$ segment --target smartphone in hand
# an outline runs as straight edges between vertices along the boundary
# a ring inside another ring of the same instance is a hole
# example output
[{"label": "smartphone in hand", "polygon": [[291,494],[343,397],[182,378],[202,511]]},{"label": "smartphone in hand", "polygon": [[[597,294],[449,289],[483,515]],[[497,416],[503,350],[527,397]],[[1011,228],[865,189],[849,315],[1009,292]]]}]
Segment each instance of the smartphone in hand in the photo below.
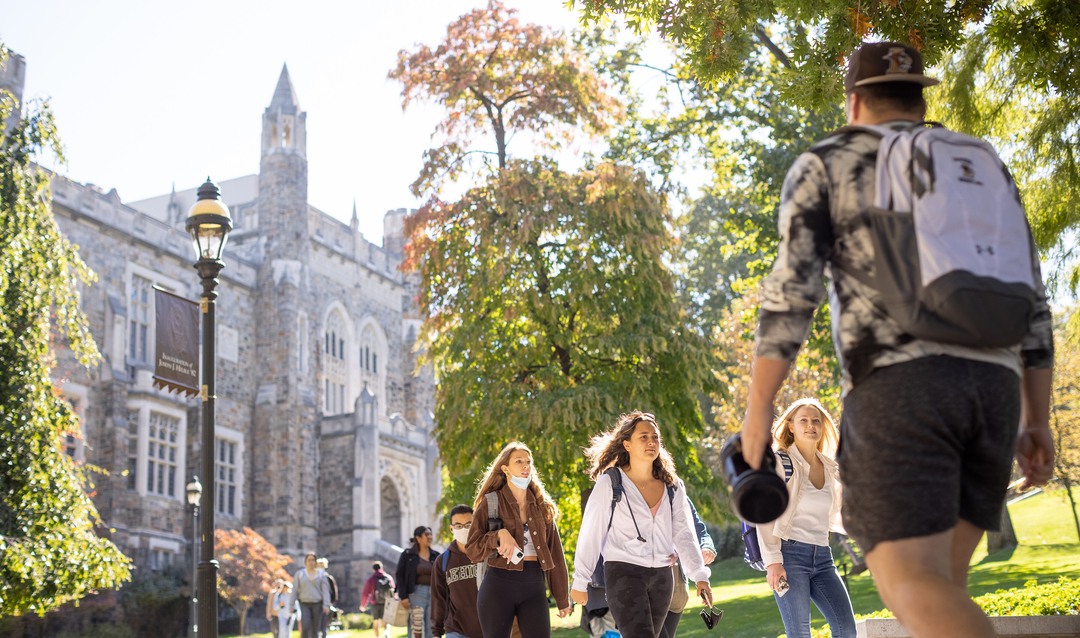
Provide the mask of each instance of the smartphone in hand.
[{"label": "smartphone in hand", "polygon": [[779,580],[775,591],[778,597],[783,597],[787,593],[790,588],[785,576],[781,576]]}]

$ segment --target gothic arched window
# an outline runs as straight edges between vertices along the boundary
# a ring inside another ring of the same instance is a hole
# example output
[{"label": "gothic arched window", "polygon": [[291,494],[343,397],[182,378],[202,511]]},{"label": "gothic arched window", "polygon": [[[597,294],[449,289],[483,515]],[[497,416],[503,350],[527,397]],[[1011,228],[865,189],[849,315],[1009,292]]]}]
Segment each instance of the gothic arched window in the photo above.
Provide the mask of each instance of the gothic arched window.
[{"label": "gothic arched window", "polygon": [[328,317],[325,333],[325,350],[323,359],[324,395],[324,413],[328,415],[341,414],[345,412],[345,397],[348,384],[348,369],[344,358],[345,346],[345,320],[340,310],[333,310]]}]

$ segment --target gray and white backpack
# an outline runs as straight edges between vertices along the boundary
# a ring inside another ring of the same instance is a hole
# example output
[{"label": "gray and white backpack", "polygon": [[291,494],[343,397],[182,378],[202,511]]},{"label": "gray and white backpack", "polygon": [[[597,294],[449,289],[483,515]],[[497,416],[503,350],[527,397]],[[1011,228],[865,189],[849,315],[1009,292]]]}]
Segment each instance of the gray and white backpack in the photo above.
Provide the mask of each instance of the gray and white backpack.
[{"label": "gray and white backpack", "polygon": [[881,293],[886,311],[907,333],[919,339],[975,347],[1006,347],[1018,344],[1029,332],[1036,294],[1032,240],[1017,187],[1004,164],[990,143],[934,124],[899,131],[884,127],[846,127],[843,131],[858,129],[881,137],[876,166],[876,197],[867,217],[875,253],[873,278],[845,267],[841,254],[837,264]]}]

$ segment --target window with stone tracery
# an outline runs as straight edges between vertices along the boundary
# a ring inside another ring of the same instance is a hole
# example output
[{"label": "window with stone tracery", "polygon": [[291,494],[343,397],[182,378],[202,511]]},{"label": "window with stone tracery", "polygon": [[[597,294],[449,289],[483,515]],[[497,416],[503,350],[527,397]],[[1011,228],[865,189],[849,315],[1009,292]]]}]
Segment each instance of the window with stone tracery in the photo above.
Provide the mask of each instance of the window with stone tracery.
[{"label": "window with stone tracery", "polygon": [[147,492],[170,497],[176,498],[177,448],[179,420],[163,414],[151,411],[150,415],[147,454]]},{"label": "window with stone tracery", "polygon": [[345,412],[345,397],[348,384],[348,368],[344,355],[346,348],[345,336],[346,328],[345,320],[340,311],[335,310],[328,316],[324,340],[323,372],[324,382],[324,412],[328,415],[341,414]]}]

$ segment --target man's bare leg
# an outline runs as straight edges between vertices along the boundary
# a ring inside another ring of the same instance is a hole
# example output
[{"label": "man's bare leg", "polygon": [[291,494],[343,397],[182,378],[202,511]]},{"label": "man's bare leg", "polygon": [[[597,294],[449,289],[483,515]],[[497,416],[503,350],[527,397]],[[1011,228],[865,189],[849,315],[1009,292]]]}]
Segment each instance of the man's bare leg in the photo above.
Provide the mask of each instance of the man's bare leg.
[{"label": "man's bare leg", "polygon": [[969,569],[971,557],[986,531],[961,518],[954,530],[952,550],[952,568],[953,582],[966,590],[967,586]]},{"label": "man's bare leg", "polygon": [[[947,636],[954,638],[989,638],[995,635],[990,621],[970,597],[966,588],[967,564],[982,532],[970,524],[962,521],[956,528],[934,535],[878,543],[865,557],[883,601],[915,638],[925,638]],[[962,582],[957,584],[957,572],[962,562]]]}]

